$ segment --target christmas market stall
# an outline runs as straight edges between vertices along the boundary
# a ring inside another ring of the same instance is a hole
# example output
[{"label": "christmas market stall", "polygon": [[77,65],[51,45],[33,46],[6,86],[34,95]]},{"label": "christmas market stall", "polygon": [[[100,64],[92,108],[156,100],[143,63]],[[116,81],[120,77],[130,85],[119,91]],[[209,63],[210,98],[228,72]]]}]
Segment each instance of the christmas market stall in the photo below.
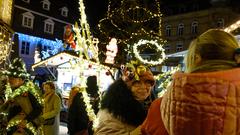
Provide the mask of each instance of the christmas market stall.
[{"label": "christmas market stall", "polygon": [[112,75],[114,71],[115,70],[111,68],[95,62],[83,58],[78,56],[75,52],[61,52],[57,54],[44,60],[37,63],[32,66],[32,70],[40,67],[44,67],[48,69],[49,73],[53,76],[54,80],[56,80],[57,87],[62,90],[63,97],[64,96],[68,96],[70,90],[72,86],[77,85],[85,86],[86,84],[86,80],[88,76],[97,76],[98,84],[100,92],[106,90],[109,85],[113,81],[113,77]]}]

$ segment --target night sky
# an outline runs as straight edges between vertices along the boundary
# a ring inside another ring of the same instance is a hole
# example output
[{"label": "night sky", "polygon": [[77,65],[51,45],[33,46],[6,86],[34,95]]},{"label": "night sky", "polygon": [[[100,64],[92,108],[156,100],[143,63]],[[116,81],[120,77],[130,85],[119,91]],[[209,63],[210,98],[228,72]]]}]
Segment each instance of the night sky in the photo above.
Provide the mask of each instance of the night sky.
[{"label": "night sky", "polygon": [[106,16],[108,5],[108,0],[84,0],[85,4],[85,9],[86,7],[85,11],[87,15],[87,19],[90,25],[91,28],[96,27],[100,19],[105,18]]}]

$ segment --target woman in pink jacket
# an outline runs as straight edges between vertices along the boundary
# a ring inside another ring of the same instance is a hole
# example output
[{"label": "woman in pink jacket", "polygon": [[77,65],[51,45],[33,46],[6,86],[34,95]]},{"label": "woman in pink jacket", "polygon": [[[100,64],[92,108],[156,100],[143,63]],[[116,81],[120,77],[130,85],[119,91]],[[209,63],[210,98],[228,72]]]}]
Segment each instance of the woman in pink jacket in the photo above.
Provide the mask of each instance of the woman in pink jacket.
[{"label": "woman in pink jacket", "polygon": [[237,41],[232,35],[221,30],[211,29],[201,35],[191,43],[186,58],[186,69],[185,73],[175,73],[173,76],[173,80],[168,90],[163,97],[153,102],[149,110],[147,117],[142,125],[142,134],[148,135],[229,135],[240,135],[240,70],[239,66],[240,60],[240,49]]}]

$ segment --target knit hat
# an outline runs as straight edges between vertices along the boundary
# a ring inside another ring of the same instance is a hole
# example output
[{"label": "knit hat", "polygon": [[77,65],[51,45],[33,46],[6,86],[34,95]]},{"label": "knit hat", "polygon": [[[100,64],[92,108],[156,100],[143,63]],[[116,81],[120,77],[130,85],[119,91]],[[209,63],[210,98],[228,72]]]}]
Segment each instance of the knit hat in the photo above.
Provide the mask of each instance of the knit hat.
[{"label": "knit hat", "polygon": [[8,65],[7,70],[3,70],[1,74],[4,75],[8,76],[9,77],[13,77],[25,79],[29,79],[29,76],[31,76],[27,73],[26,66],[22,59],[19,58],[15,58],[12,63]]},{"label": "knit hat", "polygon": [[155,80],[153,75],[149,68],[148,68],[136,61],[132,61],[129,63],[125,65],[127,66],[123,66],[121,67],[122,71],[122,80],[130,87],[132,86],[133,82],[142,80],[145,81],[149,81],[153,87],[155,84]]}]

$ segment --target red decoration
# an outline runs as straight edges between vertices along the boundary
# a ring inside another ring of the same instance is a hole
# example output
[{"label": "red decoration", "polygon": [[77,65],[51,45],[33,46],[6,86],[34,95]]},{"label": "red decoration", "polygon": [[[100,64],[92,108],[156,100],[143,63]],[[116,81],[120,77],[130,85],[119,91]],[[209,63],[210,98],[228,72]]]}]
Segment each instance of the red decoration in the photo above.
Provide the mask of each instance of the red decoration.
[{"label": "red decoration", "polygon": [[74,33],[71,25],[67,25],[65,28],[64,36],[63,39],[65,43],[69,44],[71,48],[76,49],[76,44],[74,40]]},{"label": "red decoration", "polygon": [[90,64],[89,63],[88,68],[92,68],[92,65]]}]

